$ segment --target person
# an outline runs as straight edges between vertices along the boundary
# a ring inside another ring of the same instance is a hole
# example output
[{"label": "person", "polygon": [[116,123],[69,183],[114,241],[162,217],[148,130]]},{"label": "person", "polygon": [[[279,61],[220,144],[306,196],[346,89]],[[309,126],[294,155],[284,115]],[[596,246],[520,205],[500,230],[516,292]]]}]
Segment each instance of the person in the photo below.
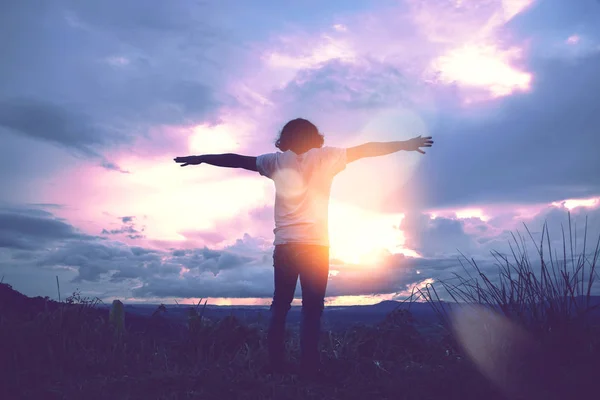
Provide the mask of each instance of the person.
[{"label": "person", "polygon": [[355,147],[345,148],[324,146],[324,135],[320,133],[316,126],[306,119],[299,118],[289,121],[283,128],[275,144],[280,151],[261,155],[257,157],[234,154],[209,154],[196,156],[178,157],[173,160],[182,166],[208,164],[221,167],[240,168],[256,172],[273,180],[275,186],[273,259],[274,275],[274,292],[270,310],[271,314],[267,336],[270,367],[272,371],[283,372],[291,369],[284,356],[285,344],[284,340],[286,317],[291,307],[298,279],[300,280],[302,296],[302,315],[300,331],[300,372],[306,375],[318,373],[320,361],[318,348],[324,302],[329,273],[329,253],[328,210],[330,190],[333,178],[350,163],[363,158],[381,156],[404,150],[426,154],[421,148],[432,147],[432,136],[424,137],[419,136],[406,141],[370,142]]}]

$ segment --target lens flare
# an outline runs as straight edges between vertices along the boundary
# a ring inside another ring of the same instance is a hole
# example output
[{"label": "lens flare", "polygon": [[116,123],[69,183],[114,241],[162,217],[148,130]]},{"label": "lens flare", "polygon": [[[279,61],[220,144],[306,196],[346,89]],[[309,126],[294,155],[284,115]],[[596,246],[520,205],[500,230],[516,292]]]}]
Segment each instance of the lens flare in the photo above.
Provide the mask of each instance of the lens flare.
[{"label": "lens flare", "polygon": [[460,305],[452,314],[452,325],[456,338],[469,357],[484,375],[500,389],[509,395],[519,394],[529,398],[526,394],[537,394],[542,389],[535,383],[539,381],[533,377],[539,370],[540,355],[539,348],[529,333],[506,317],[482,306],[474,305]]}]

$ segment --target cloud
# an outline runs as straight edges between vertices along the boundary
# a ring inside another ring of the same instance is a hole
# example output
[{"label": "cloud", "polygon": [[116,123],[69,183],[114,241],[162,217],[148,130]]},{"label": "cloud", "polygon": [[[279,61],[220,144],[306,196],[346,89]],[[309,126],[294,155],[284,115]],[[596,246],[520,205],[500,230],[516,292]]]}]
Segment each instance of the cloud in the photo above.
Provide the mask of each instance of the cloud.
[{"label": "cloud", "polygon": [[207,231],[185,231],[179,232],[187,239],[198,240],[203,243],[213,246],[218,245],[228,239],[226,235],[217,231],[205,230]]},{"label": "cloud", "polygon": [[[38,253],[36,257],[36,265],[42,267],[65,267],[74,268],[77,272],[73,282],[99,282],[107,280],[111,282],[120,282],[130,278],[138,282],[145,282],[156,277],[159,281],[169,275],[180,275],[184,270],[186,274],[204,274],[209,273],[215,276],[232,270],[263,263],[268,251],[258,248],[259,244],[264,245],[264,242],[246,235],[231,245],[219,250],[206,247],[193,249],[178,249],[167,252],[127,244],[116,241],[87,236],[62,236],[54,245],[53,249]],[[127,216],[120,219],[127,222],[119,229],[102,231],[106,235],[117,235],[124,234],[130,238],[139,236],[133,225],[134,218]],[[64,240],[74,238],[80,240]]]},{"label": "cloud", "polygon": [[292,81],[283,89],[279,93],[275,93],[272,98],[276,103],[294,101],[292,102],[317,104],[326,111],[336,108],[342,108],[348,111],[355,109],[367,110],[408,103],[411,92],[407,89],[412,86],[399,69],[392,65],[365,58],[359,62],[353,63],[345,62],[335,59],[322,64],[318,69],[309,69],[300,71]]},{"label": "cloud", "polygon": [[240,239],[236,240],[234,244],[219,250],[211,249],[207,247],[194,249],[172,251],[168,262],[179,266],[182,270],[179,275],[162,276],[156,275],[144,279],[142,285],[131,291],[134,297],[234,297],[238,298],[251,297],[270,297],[272,293],[272,248],[260,248],[265,242],[247,235]]},{"label": "cloud", "polygon": [[154,252],[134,250],[127,245],[117,242],[105,242],[94,240],[92,241],[84,241],[68,242],[39,258],[37,262],[37,266],[62,266],[76,268],[78,275],[74,278],[75,282],[85,281],[98,282],[102,277],[115,279],[134,278],[143,278],[153,273],[172,273],[168,266],[161,263],[160,255]]},{"label": "cloud", "polygon": [[[68,110],[66,106],[27,98],[0,99],[0,126],[16,133],[26,135],[32,138],[63,146],[84,157],[104,159],[97,151],[105,149],[111,144],[125,143],[126,138],[109,131],[99,129],[92,124],[89,117],[83,114]],[[100,165],[107,169],[122,172],[126,172],[119,168],[115,163],[103,160]]]},{"label": "cloud", "polygon": [[[543,203],[565,198],[578,198],[594,196],[600,193],[600,182],[595,171],[600,170],[600,161],[595,150],[600,144],[600,137],[595,133],[600,127],[600,110],[593,96],[600,88],[600,54],[572,64],[563,61],[539,62],[536,72],[536,83],[531,93],[504,99],[491,114],[485,107],[471,109],[468,119],[463,114],[460,118],[445,116],[432,131],[436,143],[409,183],[419,197],[409,198],[403,193],[406,203],[418,203],[421,208],[456,207],[472,204],[509,202],[524,203]],[[400,196],[397,192],[393,197],[393,203],[402,208],[397,200]]]},{"label": "cloud", "polygon": [[111,139],[94,128],[86,116],[69,110],[65,107],[34,99],[13,98],[0,100],[0,126],[7,128],[32,137],[57,143],[75,149],[88,156],[99,157],[93,147],[106,145]]},{"label": "cloud", "polygon": [[[569,225],[569,219],[568,210],[563,204],[559,203],[560,204],[547,206],[543,209],[535,216],[525,221],[538,245],[541,239],[542,225],[547,224],[547,233],[550,237],[550,244],[552,248],[560,253],[563,251],[563,229],[565,234],[565,238],[569,247],[568,252],[570,255],[570,245],[572,240],[575,254],[580,254],[583,250],[584,239],[586,242],[586,253],[593,252],[600,238],[600,208],[598,205],[590,207],[583,206],[574,208],[570,210],[570,228]],[[521,231],[529,238],[525,232],[525,228],[521,227]]]},{"label": "cloud", "polygon": [[4,206],[0,208],[0,247],[12,249],[29,250],[40,250],[57,242],[72,239],[82,239],[88,236],[78,231],[72,226],[64,221],[54,217],[52,214],[46,211],[37,209],[17,208]]},{"label": "cloud", "polygon": [[[531,82],[531,75],[522,69],[523,53],[523,44],[507,34],[505,26],[528,9],[532,1],[488,1],[484,6],[470,2],[453,2],[443,1],[429,2],[408,0],[379,6],[366,12],[346,15],[338,22],[324,29],[283,35],[271,43],[272,47],[263,52],[263,58],[277,78],[293,81],[296,76],[306,70],[315,70],[333,62],[348,64],[379,63],[402,71],[407,81],[435,83],[439,86],[450,86],[460,92],[459,101],[469,98],[488,99],[528,90]],[[361,75],[359,70],[348,81]]]},{"label": "cloud", "polygon": [[[409,2],[398,8],[383,8],[343,19],[345,31],[330,29],[284,36],[265,51],[265,70],[276,76],[264,80],[280,84],[272,92],[256,90],[274,104],[279,116],[308,115],[320,126],[335,131],[327,138],[344,145],[381,110],[403,107],[422,117],[428,134],[436,135],[436,144],[411,182],[389,194],[386,211],[402,211],[408,207],[442,207],[491,202],[548,202],[564,197],[584,197],[600,193],[592,172],[600,168],[592,149],[596,143],[597,109],[593,96],[598,70],[597,57],[590,55],[573,60],[550,60],[535,52],[528,43],[538,40],[538,30],[548,33],[552,25],[542,17],[569,5],[542,6],[530,1],[507,2],[491,1],[482,6],[469,2]],[[575,15],[567,30],[576,29],[578,18],[593,6],[588,2],[566,13]],[[588,36],[594,36],[590,18],[585,17],[581,26]],[[343,44],[337,53],[322,51],[327,42]],[[272,54],[279,54],[279,59],[299,62],[273,63]],[[578,134],[578,140],[566,140],[565,131]],[[539,44],[546,50],[555,45],[545,41]],[[567,168],[554,160],[568,159]],[[403,127],[396,126],[398,138]],[[370,138],[379,134],[371,129]]]},{"label": "cloud", "polygon": [[104,235],[125,235],[130,239],[142,239],[146,237],[143,233],[145,230],[145,226],[138,230],[136,227],[135,217],[131,216],[126,216],[118,219],[123,223],[121,227],[117,229],[102,229],[101,234]]},{"label": "cloud", "polygon": [[[217,251],[205,248],[185,251],[177,250],[172,253],[173,260],[184,267],[183,273],[164,278],[156,276],[144,280],[143,285],[133,290],[133,295],[138,298],[151,297],[201,297],[224,298],[271,298],[273,293],[272,248],[261,250],[257,245],[262,242],[245,234],[245,237],[226,249]],[[327,296],[369,295],[383,293],[403,293],[410,285],[428,278],[451,277],[450,272],[459,264],[456,259],[444,258],[417,259],[388,253],[378,265],[352,265],[336,262],[331,264],[330,270],[335,272],[330,275]],[[296,298],[300,298],[302,293],[300,284],[297,285]]]},{"label": "cloud", "polygon": [[256,244],[259,246],[264,246],[265,238],[269,238],[267,241],[270,245],[273,232],[274,218],[274,205],[266,205],[255,208],[252,208],[246,212],[237,213],[226,218],[222,218],[217,220],[208,228],[201,230],[188,230],[178,232],[187,239],[195,242],[199,245],[219,246],[236,243],[234,238],[241,236],[245,238],[253,237],[262,242]]},{"label": "cloud", "polygon": [[51,209],[62,209],[65,207],[64,206],[60,204],[44,203],[32,203],[28,205],[32,207],[37,207]]},{"label": "cloud", "polygon": [[426,257],[457,256],[459,251],[469,254],[475,249],[474,237],[465,232],[465,221],[458,219],[439,217],[432,219],[428,214],[407,214],[400,224],[400,228],[403,232],[406,240],[404,246],[415,251]]},{"label": "cloud", "polygon": [[[17,134],[65,147],[79,155],[100,160],[100,165],[107,169],[124,172],[115,161],[106,159],[107,154],[130,147],[135,143],[138,147],[150,133],[150,128],[156,125],[192,124],[214,119],[212,115],[221,104],[235,101],[223,93],[216,97],[213,85],[217,80],[218,68],[207,62],[206,50],[216,43],[222,43],[225,50],[226,34],[208,23],[213,9],[196,4],[163,6],[159,1],[151,6],[144,2],[134,2],[127,5],[105,2],[101,4],[67,2],[51,3],[33,13],[25,4],[14,2],[10,7],[4,7],[0,22],[9,36],[16,38],[4,47],[4,61],[0,67],[0,135],[3,127]],[[169,143],[176,147],[181,139]]]},{"label": "cloud", "polygon": [[[225,270],[216,275],[206,273],[202,274],[186,274],[178,277],[173,275],[165,279],[154,278],[146,281],[143,286],[133,290],[133,296],[138,297],[189,297],[196,298],[200,297],[223,298],[255,298],[270,299],[273,294],[273,287],[272,266],[246,266],[231,270]],[[404,292],[408,286],[423,280],[425,276],[446,277],[448,272],[443,266],[454,266],[459,263],[454,260],[403,260],[397,256],[391,256],[386,263],[386,267],[375,270],[367,266],[362,266],[346,269],[338,267],[336,276],[331,275],[328,283],[327,296],[333,297],[340,296],[366,296],[383,293],[397,293]],[[301,298],[301,287],[299,283],[294,297]]]},{"label": "cloud", "polygon": [[[485,273],[494,275],[497,268],[495,254],[501,254],[513,262],[513,250],[520,249],[528,253],[534,269],[539,268],[539,258],[538,251],[542,237],[542,228],[546,224],[542,247],[546,260],[551,259],[547,249],[552,248],[552,257],[557,261],[562,262],[563,240],[566,239],[567,257],[570,263],[571,243],[576,260],[583,253],[585,240],[585,255],[591,263],[600,235],[600,207],[596,206],[587,207],[581,206],[570,209],[571,227],[569,227],[568,209],[558,203],[539,207],[534,214],[522,214],[514,204],[501,209],[484,211],[492,217],[483,220],[478,217],[461,218],[447,213],[443,216],[434,216],[430,214],[415,214],[406,216],[400,225],[406,239],[404,246],[416,251],[427,259],[454,259],[459,266],[459,259],[475,260]],[[464,276],[464,272],[459,270],[459,274]],[[559,254],[558,260],[555,253]]]},{"label": "cloud", "polygon": [[217,275],[208,275],[188,276],[184,279],[172,277],[168,279],[152,280],[140,287],[132,290],[133,297],[168,297],[179,296],[187,298],[205,298],[209,297],[216,298],[228,297],[243,298],[264,298],[272,295],[272,276],[272,271],[266,268],[249,271],[244,270],[223,272]]},{"label": "cloud", "polygon": [[[12,246],[8,248],[9,262],[34,275],[36,267],[44,277],[49,270],[61,276],[61,283],[66,275],[70,279],[62,285],[67,289],[75,285],[87,288],[100,297],[107,296],[146,298],[185,298],[189,297],[234,298],[271,298],[273,289],[272,248],[269,240],[245,235],[224,248],[177,248],[165,251],[82,235],[66,222],[59,220],[46,210],[13,208],[5,207],[0,219],[11,230],[6,230],[6,237],[13,237],[23,234],[30,239],[24,243],[35,243],[39,246]],[[427,282],[452,281],[454,273],[465,275],[458,259],[458,250],[473,258],[484,273],[494,276],[497,268],[489,252],[493,249],[509,254],[508,243],[510,233],[519,221],[526,221],[536,239],[539,235],[543,222],[548,220],[553,246],[561,249],[560,223],[566,224],[566,209],[559,206],[548,206],[532,217],[512,221],[512,214],[498,213],[485,221],[476,217],[462,218],[449,216],[407,215],[400,226],[405,232],[407,246],[417,250],[425,257],[415,258],[383,252],[379,262],[368,264],[347,264],[332,259],[327,295],[331,297],[342,296],[367,296],[392,293],[402,298],[412,286]],[[584,216],[589,215],[588,252],[592,250],[600,232],[600,208],[578,207],[572,210],[573,222],[577,224],[578,249],[582,250]],[[15,270],[4,266],[4,272],[11,281],[19,276]],[[15,287],[27,287],[32,284],[24,275]],[[135,219],[130,216],[120,217],[119,222],[132,223]],[[532,244],[529,255],[535,260]],[[296,296],[301,297],[301,289],[299,285]],[[50,247],[39,243],[53,243]]]},{"label": "cloud", "polygon": [[115,171],[127,174],[131,172],[122,169],[122,168],[115,164],[115,163],[104,160],[103,162],[102,160],[101,166],[106,169]]}]

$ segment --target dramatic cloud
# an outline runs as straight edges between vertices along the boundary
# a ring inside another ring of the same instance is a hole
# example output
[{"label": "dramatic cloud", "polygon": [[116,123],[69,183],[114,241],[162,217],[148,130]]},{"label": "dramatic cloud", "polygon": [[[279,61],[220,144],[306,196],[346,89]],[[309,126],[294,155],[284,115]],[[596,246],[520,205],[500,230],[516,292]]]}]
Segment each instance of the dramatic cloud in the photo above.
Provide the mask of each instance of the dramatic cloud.
[{"label": "dramatic cloud", "polygon": [[405,140],[418,135],[434,135],[436,144],[424,155],[406,152],[354,162],[335,178],[330,207],[331,269],[328,293],[333,299],[398,298],[418,287],[461,273],[460,252],[477,260],[485,271],[495,271],[491,250],[508,253],[510,236],[526,222],[536,241],[547,219],[553,244],[560,247],[567,209],[571,209],[577,240],[582,242],[585,218],[588,214],[588,247],[598,234],[600,182],[597,178],[600,116],[596,93],[600,91],[600,4],[596,1],[523,0],[366,2],[357,0],[325,2],[194,2],[130,1],[46,2],[34,10],[25,2],[9,1],[0,5],[0,29],[3,52],[0,71],[0,201],[11,205],[0,208],[0,274],[26,294],[54,295],[56,274],[66,292],[78,287],[90,295],[139,301],[169,298],[268,298],[272,295],[273,183],[253,172],[202,165],[179,168],[172,159],[181,155],[231,152],[252,155],[275,151],[274,142],[285,121],[299,116],[311,119],[325,135],[327,146],[352,146],[371,141]]},{"label": "dramatic cloud", "polygon": [[129,3],[128,7],[116,7],[106,2],[100,4],[69,2],[50,3],[34,12],[23,2],[12,2],[3,8],[0,24],[11,39],[4,47],[4,61],[0,65],[0,126],[12,132],[47,141],[70,149],[83,156],[99,159],[101,166],[111,170],[121,170],[108,154],[112,150],[137,142],[155,124],[170,124],[204,120],[221,102],[214,97],[214,90],[209,86],[211,65],[203,54],[211,44],[224,40],[216,31],[208,32],[210,11],[202,7],[155,4],[151,6],[141,2]]},{"label": "dramatic cloud", "polygon": [[[75,285],[90,288],[102,299],[116,295],[141,300],[145,298],[257,298],[266,301],[273,295],[272,248],[267,240],[248,235],[221,249],[207,247],[164,251],[79,234],[71,225],[55,218],[51,213],[38,209],[11,208],[5,207],[1,215],[3,238],[19,238],[19,243],[9,243],[0,255],[6,259],[2,271],[14,286],[27,293],[39,284],[37,280],[30,281],[22,271],[33,271],[36,267],[47,280],[50,270],[61,277],[61,286],[67,291],[74,290]],[[560,205],[546,207],[532,217],[515,219],[515,214],[499,212],[496,217],[484,220],[474,217],[464,218],[445,216],[418,215],[405,217],[399,227],[405,231],[406,244],[421,254],[423,258],[415,258],[382,250],[378,258],[369,263],[353,264],[332,260],[327,294],[332,298],[354,296],[401,298],[408,295],[414,286],[423,288],[425,283],[433,283],[443,280],[452,282],[454,273],[463,274],[460,252],[476,261],[483,272],[493,277],[497,267],[489,251],[494,250],[509,255],[508,241],[512,239],[509,229],[516,231],[519,221],[526,221],[536,241],[540,239],[541,227],[547,221],[551,236],[551,243],[554,248],[562,249],[561,224],[568,229],[566,208]],[[575,207],[572,211],[573,232],[577,240],[574,251],[583,251],[584,219],[588,216],[587,256],[592,257],[600,232],[600,207]],[[536,260],[534,243],[530,241],[524,229],[519,228],[528,243],[531,258]],[[119,218],[129,224],[135,219],[128,216]],[[296,297],[301,297],[301,289],[298,285]]]},{"label": "dramatic cloud", "polygon": [[[564,198],[578,198],[594,196],[600,193],[599,183],[595,171],[600,170],[600,162],[594,150],[600,143],[600,136],[594,133],[600,128],[598,103],[593,96],[599,90],[600,52],[600,32],[595,21],[600,12],[600,4],[591,0],[573,4],[556,1],[538,1],[512,21],[509,26],[515,29],[513,36],[529,42],[530,56],[527,63],[534,76],[530,93],[512,96],[490,105],[473,106],[456,112],[454,116],[443,113],[431,132],[436,138],[435,156],[422,163],[416,177],[427,185],[419,185],[415,180],[410,184],[420,189],[421,194],[413,203],[418,201],[422,207],[442,207],[494,202],[549,202]],[[588,45],[589,51],[575,55],[560,49],[568,38],[581,31],[594,46]]]},{"label": "dramatic cloud", "polygon": [[600,137],[596,133],[600,126],[600,109],[593,96],[600,88],[600,53],[574,63],[562,61],[541,62],[536,72],[537,82],[530,94],[505,99],[491,114],[484,108],[470,110],[472,117],[460,119],[447,117],[431,132],[436,138],[436,148],[429,153],[433,155],[421,164],[410,185],[420,192],[420,207],[427,208],[461,206],[480,203],[505,202],[535,203],[556,201],[562,198],[583,198],[597,195],[600,191],[600,184],[596,171],[600,170],[600,161],[595,150],[600,144]]}]

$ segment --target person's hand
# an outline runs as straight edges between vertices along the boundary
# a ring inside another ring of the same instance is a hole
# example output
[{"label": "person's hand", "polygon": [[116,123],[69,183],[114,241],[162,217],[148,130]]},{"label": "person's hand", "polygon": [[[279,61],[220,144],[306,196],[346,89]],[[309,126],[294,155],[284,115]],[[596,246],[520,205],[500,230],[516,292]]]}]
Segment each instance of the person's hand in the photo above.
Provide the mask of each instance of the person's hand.
[{"label": "person's hand", "polygon": [[182,163],[181,167],[183,167],[189,165],[198,165],[202,163],[202,159],[201,156],[188,156],[184,157],[177,157],[173,160],[177,163]]},{"label": "person's hand", "polygon": [[425,137],[421,137],[421,135],[419,136],[411,139],[407,141],[407,150],[410,151],[416,151],[422,154],[426,153],[419,148],[423,147],[431,147],[434,142],[431,140],[432,138],[431,136]]}]

